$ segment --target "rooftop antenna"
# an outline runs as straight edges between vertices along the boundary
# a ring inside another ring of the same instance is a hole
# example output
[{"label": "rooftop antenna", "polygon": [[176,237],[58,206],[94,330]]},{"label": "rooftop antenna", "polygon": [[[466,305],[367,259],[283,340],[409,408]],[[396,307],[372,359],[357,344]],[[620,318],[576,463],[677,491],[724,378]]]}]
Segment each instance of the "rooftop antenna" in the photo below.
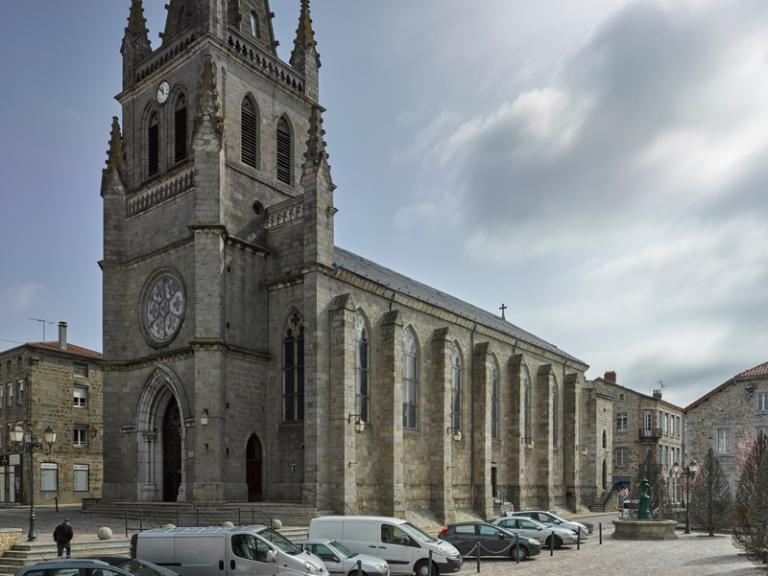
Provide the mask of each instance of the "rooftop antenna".
[{"label": "rooftop antenna", "polygon": [[42,326],[43,336],[43,340],[41,341],[45,342],[46,340],[45,333],[45,329],[46,325],[51,325],[55,326],[57,324],[54,322],[43,319],[31,318],[28,320],[37,322],[41,324]]}]

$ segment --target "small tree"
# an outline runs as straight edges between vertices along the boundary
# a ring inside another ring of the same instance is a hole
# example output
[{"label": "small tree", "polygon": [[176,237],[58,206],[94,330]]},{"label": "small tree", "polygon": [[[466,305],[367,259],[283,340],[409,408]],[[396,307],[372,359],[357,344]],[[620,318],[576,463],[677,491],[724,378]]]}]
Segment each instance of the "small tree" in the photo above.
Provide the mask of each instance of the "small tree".
[{"label": "small tree", "polygon": [[746,454],[740,472],[735,499],[733,541],[735,546],[744,551],[745,555],[753,562],[768,565],[768,436],[761,433],[754,440],[750,439],[751,447]]},{"label": "small tree", "polygon": [[647,479],[649,483],[650,509],[652,515],[657,517],[661,511],[664,504],[666,491],[664,477],[659,463],[649,454],[639,466],[636,483],[639,487],[640,480]]},{"label": "small tree", "polygon": [[709,532],[709,536],[714,536],[714,532],[728,525],[728,517],[731,501],[730,489],[727,477],[720,464],[712,448],[710,448],[702,465],[692,485],[692,513],[695,522]]}]

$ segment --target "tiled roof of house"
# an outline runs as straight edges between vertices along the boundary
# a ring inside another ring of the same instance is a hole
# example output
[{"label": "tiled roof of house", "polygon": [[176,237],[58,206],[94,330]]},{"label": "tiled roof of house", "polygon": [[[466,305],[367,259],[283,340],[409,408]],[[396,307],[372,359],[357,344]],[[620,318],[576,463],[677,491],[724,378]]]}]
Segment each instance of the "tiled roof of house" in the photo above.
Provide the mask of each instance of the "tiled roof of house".
[{"label": "tiled roof of house", "polygon": [[735,382],[741,380],[753,378],[768,377],[768,361],[739,373],[735,376],[712,390],[688,406],[685,410],[686,412],[696,407]]},{"label": "tiled roof of house", "polygon": [[40,342],[28,343],[27,346],[45,351],[52,351],[80,356],[97,360],[102,360],[102,354],[93,350],[68,343],[66,351],[61,349],[57,340],[52,342]]},{"label": "tiled roof of house", "polygon": [[584,362],[536,336],[482,309],[405,276],[336,246],[334,256],[336,266],[363,278],[397,292],[414,298],[515,338],[583,365],[588,365]]}]

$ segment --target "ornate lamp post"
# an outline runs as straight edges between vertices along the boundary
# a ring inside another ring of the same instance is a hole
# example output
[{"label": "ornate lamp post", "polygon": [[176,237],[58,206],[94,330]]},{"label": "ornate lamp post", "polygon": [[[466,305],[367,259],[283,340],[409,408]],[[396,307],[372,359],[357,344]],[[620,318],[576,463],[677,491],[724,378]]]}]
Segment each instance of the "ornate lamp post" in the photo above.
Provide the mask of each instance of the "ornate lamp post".
[{"label": "ornate lamp post", "polygon": [[[25,431],[21,424],[17,424],[10,432],[10,441],[18,447],[20,454],[28,454],[29,466],[30,514],[29,519],[28,541],[34,541],[37,537],[35,525],[36,518],[34,504],[34,450],[43,448],[43,444],[33,434],[31,428]],[[48,446],[48,454],[51,455],[52,447],[56,440],[56,431],[49,425],[44,432],[44,441]]]},{"label": "ornate lamp post", "polygon": [[690,534],[690,485],[695,476],[698,471],[698,465],[695,460],[691,460],[685,469],[686,483],[686,523],[685,534]]}]

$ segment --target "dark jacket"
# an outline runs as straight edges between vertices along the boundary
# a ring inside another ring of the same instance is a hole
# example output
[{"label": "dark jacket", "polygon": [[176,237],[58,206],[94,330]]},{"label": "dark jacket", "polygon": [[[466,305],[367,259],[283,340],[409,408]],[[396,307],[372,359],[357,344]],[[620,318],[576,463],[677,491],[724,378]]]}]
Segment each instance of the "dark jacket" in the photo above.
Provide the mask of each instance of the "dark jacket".
[{"label": "dark jacket", "polygon": [[54,541],[58,544],[69,544],[73,537],[73,529],[71,525],[68,526],[63,523],[57,526],[53,534]]}]

